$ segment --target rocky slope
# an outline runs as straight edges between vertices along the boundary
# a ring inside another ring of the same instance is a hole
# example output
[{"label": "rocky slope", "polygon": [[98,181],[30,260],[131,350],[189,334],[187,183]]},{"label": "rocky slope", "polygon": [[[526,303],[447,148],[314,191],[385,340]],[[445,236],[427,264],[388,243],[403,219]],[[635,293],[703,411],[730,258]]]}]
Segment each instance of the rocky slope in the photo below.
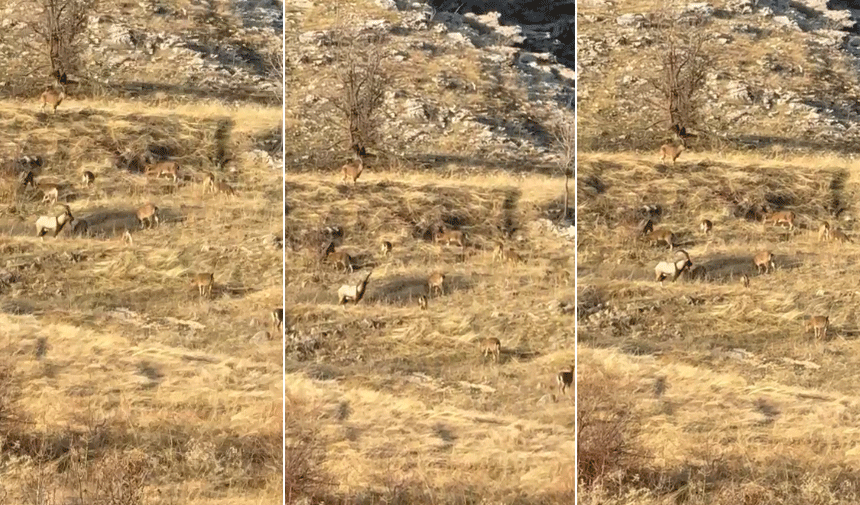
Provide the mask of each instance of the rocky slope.
[{"label": "rocky slope", "polygon": [[[85,32],[81,39],[83,68],[72,78],[80,82],[82,92],[134,97],[186,97],[190,99],[215,98],[226,101],[249,101],[272,104],[279,100],[281,70],[277,63],[281,54],[282,5],[279,0],[194,0],[190,2],[160,1],[120,2],[104,1],[89,15]],[[34,87],[38,89],[49,83],[44,50],[27,24],[37,13],[29,3],[8,3],[0,12],[0,68],[10,69],[4,77],[2,92],[6,95],[32,96]]]},{"label": "rocky slope", "polygon": [[[779,151],[828,149],[839,152],[853,152],[860,144],[858,65],[860,52],[856,10],[845,2],[761,0],[732,0],[724,2],[704,2],[683,4],[677,9],[681,19],[699,16],[704,22],[694,29],[704,31],[708,40],[706,49],[717,61],[707,72],[699,127],[711,146],[751,147],[774,146]],[[663,113],[642,98],[653,96],[653,87],[648,81],[660,68],[660,36],[653,4],[596,0],[582,4],[578,38],[579,54],[579,94],[580,148],[592,149],[651,149],[669,134],[669,125]]]},{"label": "rocky slope", "polygon": [[550,53],[555,56],[558,62],[570,68],[575,68],[575,48],[576,1],[564,0],[547,3],[533,0],[493,1],[469,0],[465,1],[455,0],[432,0],[430,5],[438,11],[482,15],[494,12],[499,12],[499,22],[506,26],[519,26],[522,35],[516,45],[530,52],[543,53]]},{"label": "rocky slope", "polygon": [[[523,160],[519,170],[555,170],[555,153],[550,144],[549,123],[554,120],[573,120],[575,73],[563,63],[572,61],[570,50],[557,49],[561,44],[545,33],[569,34],[561,26],[570,26],[570,17],[564,22],[522,25],[512,24],[515,17],[535,10],[515,9],[504,3],[500,11],[470,5],[475,12],[448,12],[453,5],[442,1],[436,7],[422,2],[382,0],[375,2],[358,2],[350,20],[359,37],[381,36],[386,70],[393,76],[385,97],[383,135],[385,151],[402,155],[427,167],[456,157],[483,161],[471,167],[490,167]],[[337,68],[334,35],[338,30],[334,15],[323,2],[306,1],[288,4],[286,24],[287,150],[288,170],[329,166],[346,154],[342,129],[331,120],[337,117],[330,100],[337,87],[334,73]],[[529,18],[530,23],[544,23],[541,19]]]}]

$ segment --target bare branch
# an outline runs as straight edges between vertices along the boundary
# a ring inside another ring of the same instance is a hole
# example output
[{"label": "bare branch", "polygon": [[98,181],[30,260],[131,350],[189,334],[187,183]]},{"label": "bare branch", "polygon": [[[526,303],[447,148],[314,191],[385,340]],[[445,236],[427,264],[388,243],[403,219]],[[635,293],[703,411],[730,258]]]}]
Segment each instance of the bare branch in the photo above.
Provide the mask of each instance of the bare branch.
[{"label": "bare branch", "polygon": [[565,177],[563,204],[562,211],[560,215],[560,221],[564,221],[568,219],[570,215],[569,196],[569,181],[573,176],[574,167],[576,156],[576,128],[575,121],[571,119],[560,119],[551,126],[550,130],[554,139],[556,148],[558,150],[560,157],[559,165]]},{"label": "bare branch", "polygon": [[40,38],[51,66],[52,74],[59,80],[68,73],[78,72],[80,65],[79,57],[80,53],[79,40],[86,29],[88,14],[96,9],[98,0],[24,0],[24,3],[33,7],[39,12],[34,19],[25,22],[30,29]]},{"label": "bare branch", "polygon": [[377,36],[363,37],[344,31],[337,36],[337,62],[336,78],[342,89],[329,100],[342,115],[348,132],[351,150],[360,155],[366,152],[366,148],[378,143],[378,132],[381,120],[380,115],[387,87],[387,77],[382,67],[381,39]]},{"label": "bare branch", "polygon": [[[705,85],[708,69],[714,62],[714,58],[706,52],[706,41],[704,32],[694,27],[703,21],[698,18],[691,20],[689,16],[683,18],[666,7],[661,13],[656,24],[661,44],[661,67],[657,75],[645,79],[654,89],[656,97],[648,101],[653,104],[655,99],[665,111],[667,121],[672,125],[693,126],[699,121],[698,112],[701,107],[699,100]],[[681,23],[693,24],[693,29],[679,30]]]}]

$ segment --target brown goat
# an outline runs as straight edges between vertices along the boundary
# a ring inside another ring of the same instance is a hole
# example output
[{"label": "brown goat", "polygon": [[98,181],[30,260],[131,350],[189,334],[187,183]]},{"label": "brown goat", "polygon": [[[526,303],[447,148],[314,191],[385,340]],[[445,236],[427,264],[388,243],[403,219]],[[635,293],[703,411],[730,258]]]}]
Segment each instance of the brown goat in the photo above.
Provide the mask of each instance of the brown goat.
[{"label": "brown goat", "polygon": [[775,225],[782,224],[789,224],[789,230],[793,231],[795,227],[795,223],[796,215],[793,211],[778,211],[767,214],[764,219],[764,224],[771,223]]},{"label": "brown goat", "polygon": [[499,362],[501,346],[501,343],[499,339],[495,337],[488,337],[479,340],[479,346],[481,347],[484,358],[492,354],[495,362]]},{"label": "brown goat", "polygon": [[163,161],[158,163],[145,165],[145,172],[147,176],[153,176],[158,177],[167,176],[172,177],[174,183],[176,183],[178,179],[179,164],[175,161]]},{"label": "brown goat", "polygon": [[342,177],[342,182],[345,182],[351,179],[354,185],[355,184],[363,171],[364,167],[363,158],[360,156],[356,156],[356,160],[346,163],[341,167]]},{"label": "brown goat", "polygon": [[494,254],[494,260],[500,260],[508,262],[517,263],[522,263],[523,261],[522,257],[518,253],[512,249],[506,249],[503,244],[504,243],[499,242],[497,246],[496,250]]},{"label": "brown goat", "polygon": [[158,209],[153,203],[147,203],[137,209],[136,214],[137,218],[139,221],[141,229],[143,229],[145,224],[149,228],[159,224]]},{"label": "brown goat", "polygon": [[349,254],[342,251],[337,251],[328,254],[327,257],[328,261],[333,264],[337,267],[341,267],[351,273],[354,271],[353,258]]},{"label": "brown goat", "polygon": [[206,296],[211,296],[211,292],[214,281],[214,274],[210,273],[197,273],[192,276],[191,283],[192,285],[197,287],[201,297]]},{"label": "brown goat", "polygon": [[769,273],[773,268],[775,271],[775,267],[774,260],[775,256],[771,252],[767,251],[761,251],[755,254],[753,261],[755,265],[760,273]]},{"label": "brown goat", "polygon": [[444,226],[440,226],[439,230],[434,235],[434,243],[441,243],[445,245],[455,244],[465,249],[465,235],[462,231],[456,230],[447,230]]},{"label": "brown goat", "polygon": [[561,371],[557,374],[557,382],[560,394],[564,394],[572,385],[574,380],[574,366],[569,366],[569,368]]},{"label": "brown goat", "polygon": [[52,107],[54,115],[56,113],[57,107],[61,104],[66,95],[64,87],[61,86],[59,91],[55,89],[48,89],[40,95],[41,106],[41,110],[44,111],[45,106],[48,105]]},{"label": "brown goat", "polygon": [[231,196],[235,196],[236,192],[231,186],[226,183],[222,182],[215,182],[212,191],[216,193],[222,193]]},{"label": "brown goat", "polygon": [[649,233],[643,238],[652,246],[659,244],[661,242],[665,242],[669,247],[671,251],[674,247],[675,243],[675,236],[673,232],[667,229],[658,229]]},{"label": "brown goat", "polygon": [[665,144],[661,146],[660,151],[661,161],[665,161],[666,157],[671,158],[673,166],[680,155],[685,149],[684,145],[675,146],[671,144]]},{"label": "brown goat", "polygon": [[284,312],[283,306],[278,308],[273,309],[271,313],[272,322],[276,329],[277,330],[281,330],[283,326]]},{"label": "brown goat", "polygon": [[821,224],[819,229],[818,240],[820,243],[822,240],[829,241],[830,239],[831,227],[829,223],[825,222]]},{"label": "brown goat", "polygon": [[818,315],[810,318],[807,322],[805,328],[805,332],[813,331],[816,338],[826,339],[826,332],[829,325],[829,316],[824,316]]},{"label": "brown goat", "polygon": [[438,290],[440,294],[444,294],[444,286],[445,274],[438,272],[431,275],[428,279],[428,291],[432,296],[434,289]]},{"label": "brown goat", "polygon": [[850,238],[843,232],[839,230],[832,230],[830,233],[831,240],[838,241],[844,243],[848,242],[852,242]]}]

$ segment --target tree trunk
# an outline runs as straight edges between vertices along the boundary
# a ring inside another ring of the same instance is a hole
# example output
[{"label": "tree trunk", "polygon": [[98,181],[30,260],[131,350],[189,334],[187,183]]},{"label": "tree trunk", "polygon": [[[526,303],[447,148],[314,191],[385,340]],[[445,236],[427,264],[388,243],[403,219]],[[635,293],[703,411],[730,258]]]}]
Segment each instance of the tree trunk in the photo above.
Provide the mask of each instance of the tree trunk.
[{"label": "tree trunk", "polygon": [[569,169],[565,171],[565,183],[564,204],[563,208],[562,221],[567,221],[569,214],[569,185],[570,171]]}]

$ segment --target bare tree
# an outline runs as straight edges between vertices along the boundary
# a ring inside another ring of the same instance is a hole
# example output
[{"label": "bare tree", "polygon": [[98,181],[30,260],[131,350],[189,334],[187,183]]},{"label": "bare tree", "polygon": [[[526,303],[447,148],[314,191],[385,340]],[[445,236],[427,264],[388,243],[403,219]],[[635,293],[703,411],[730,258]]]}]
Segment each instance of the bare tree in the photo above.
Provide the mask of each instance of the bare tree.
[{"label": "bare tree", "polygon": [[565,176],[565,181],[563,211],[559,221],[564,221],[570,218],[569,201],[569,180],[572,176],[576,158],[576,126],[573,120],[560,120],[553,126],[552,131],[556,147],[560,155],[559,164],[561,170]]},{"label": "bare tree", "polygon": [[715,57],[706,49],[707,33],[700,28],[704,22],[703,17],[689,13],[679,14],[668,5],[655,17],[660,67],[648,80],[657,95],[650,99],[651,103],[666,115],[657,122],[668,121],[670,127],[676,131],[696,125],[700,119],[701,99],[706,81],[707,71],[715,64]]},{"label": "bare tree", "polygon": [[336,53],[336,78],[341,87],[339,91],[331,100],[335,108],[339,111],[343,121],[341,125],[348,133],[350,148],[359,156],[366,154],[367,147],[375,146],[379,139],[380,114],[388,79],[383,67],[383,53],[380,35],[358,35],[345,33],[339,34]]},{"label": "bare tree", "polygon": [[88,15],[96,9],[98,0],[24,0],[25,5],[33,6],[38,12],[34,20],[27,22],[43,44],[51,66],[51,73],[58,83],[64,83],[67,74],[76,72],[80,67],[80,39],[86,28]]},{"label": "bare tree", "polygon": [[284,73],[285,68],[284,63],[284,55],[279,51],[270,54],[266,58],[266,64],[267,76],[271,81],[274,86],[273,91],[274,94],[278,103],[283,104],[283,97],[285,76]]}]

